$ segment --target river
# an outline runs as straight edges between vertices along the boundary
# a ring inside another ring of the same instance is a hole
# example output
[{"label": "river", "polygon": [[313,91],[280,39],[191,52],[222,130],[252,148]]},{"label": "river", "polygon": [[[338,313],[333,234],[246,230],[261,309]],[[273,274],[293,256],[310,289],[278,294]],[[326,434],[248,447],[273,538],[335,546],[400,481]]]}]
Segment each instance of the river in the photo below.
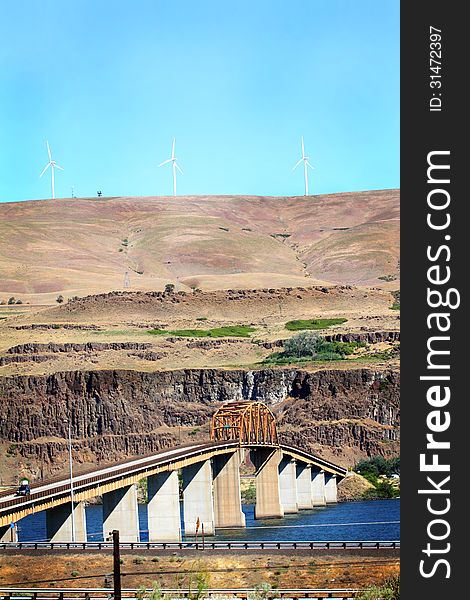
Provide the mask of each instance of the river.
[{"label": "river", "polygon": [[[243,510],[246,516],[246,528],[238,529],[219,529],[211,539],[219,540],[278,541],[398,541],[400,537],[400,500],[375,500],[341,503],[288,515],[282,519],[254,520],[254,505],[244,505]],[[19,541],[46,541],[45,511],[23,518],[18,524]],[[88,541],[102,541],[102,507],[98,505],[86,506]],[[141,541],[148,541],[147,509],[146,505],[139,505],[139,517],[141,536]]]}]

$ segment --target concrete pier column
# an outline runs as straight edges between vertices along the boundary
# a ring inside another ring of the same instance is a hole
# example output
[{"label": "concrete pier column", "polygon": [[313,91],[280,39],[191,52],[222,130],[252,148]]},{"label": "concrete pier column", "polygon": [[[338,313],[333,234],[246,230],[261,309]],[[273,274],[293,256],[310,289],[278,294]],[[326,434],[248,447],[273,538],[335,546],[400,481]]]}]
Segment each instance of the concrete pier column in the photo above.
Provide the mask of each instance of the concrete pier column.
[{"label": "concrete pier column", "polygon": [[312,506],[326,506],[325,485],[325,475],[323,470],[312,468],[311,470],[312,482]]},{"label": "concrete pier column", "polygon": [[240,475],[239,469],[241,461],[241,454],[238,450],[233,453],[215,456],[212,464],[213,472],[215,527],[245,527],[245,516],[242,510],[241,504]]},{"label": "concrete pier column", "polygon": [[279,465],[279,472],[280,490],[281,502],[285,514],[290,513],[298,513],[297,485],[296,468],[296,461],[288,457],[283,457]]},{"label": "concrete pier column", "polygon": [[256,469],[256,494],[255,519],[276,518],[280,518],[284,516],[284,512],[280,497],[279,470],[279,466],[282,456],[281,450],[276,450],[259,448],[250,452],[251,460]]},{"label": "concrete pier column", "polygon": [[147,478],[148,496],[148,518],[149,540],[151,542],[181,541],[181,530],[180,507],[178,475],[178,471],[171,471],[150,476]]},{"label": "concrete pier column", "polygon": [[325,474],[325,495],[327,504],[332,503],[337,503],[337,480],[335,474]]},{"label": "concrete pier column", "polygon": [[183,468],[183,507],[185,535],[196,535],[196,525],[199,518],[200,525],[198,534],[202,534],[202,526],[204,526],[204,535],[212,535],[215,533],[214,520],[214,512],[212,486],[212,472],[210,460],[209,460]]},{"label": "concrete pier column", "polygon": [[15,543],[18,541],[17,534],[17,529],[16,524],[13,528],[9,525],[0,527],[0,543]]},{"label": "concrete pier column", "polygon": [[312,509],[312,486],[311,465],[306,463],[297,462],[296,468],[297,486],[297,497],[298,509]]},{"label": "concrete pier column", "polygon": [[[72,519],[71,502],[55,506],[46,511],[46,538],[52,542],[68,542],[72,541]],[[76,542],[87,542],[85,507],[84,502],[74,503],[74,515],[75,537]]]},{"label": "concrete pier column", "polygon": [[120,534],[120,541],[127,542],[137,542],[140,540],[139,529],[137,495],[137,490],[135,485],[130,485],[107,493],[103,494],[103,535],[105,540],[109,539],[110,533],[114,530],[119,530]]}]

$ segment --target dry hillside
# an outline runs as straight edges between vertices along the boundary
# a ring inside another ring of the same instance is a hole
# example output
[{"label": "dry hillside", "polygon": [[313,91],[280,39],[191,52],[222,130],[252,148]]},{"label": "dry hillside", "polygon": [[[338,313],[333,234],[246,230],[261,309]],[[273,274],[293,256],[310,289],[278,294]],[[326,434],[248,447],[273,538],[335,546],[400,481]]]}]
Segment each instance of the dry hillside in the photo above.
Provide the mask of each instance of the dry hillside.
[{"label": "dry hillside", "polygon": [[129,272],[130,290],[159,290],[168,282],[176,284],[176,289],[189,290],[192,286],[208,290],[294,287],[321,284],[379,285],[391,289],[398,288],[399,264],[399,190],[382,190],[307,197],[252,197],[246,196],[98,198],[90,199],[61,199],[0,204],[0,300],[13,296],[34,304],[54,302],[57,295],[81,296],[123,289],[125,273]]}]

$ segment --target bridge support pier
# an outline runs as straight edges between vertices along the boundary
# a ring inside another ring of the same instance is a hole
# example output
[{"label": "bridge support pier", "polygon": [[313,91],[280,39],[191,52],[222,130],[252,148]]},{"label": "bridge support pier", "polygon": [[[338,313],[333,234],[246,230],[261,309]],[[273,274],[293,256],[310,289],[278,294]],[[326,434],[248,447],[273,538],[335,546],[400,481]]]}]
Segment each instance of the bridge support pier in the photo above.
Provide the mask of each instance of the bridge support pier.
[{"label": "bridge support pier", "polygon": [[280,490],[281,502],[285,514],[290,513],[298,513],[297,485],[296,468],[296,460],[287,457],[282,459],[279,465],[279,472]]},{"label": "bridge support pier", "polygon": [[324,471],[312,468],[311,470],[312,482],[312,506],[326,506],[325,485],[325,475]]},{"label": "bridge support pier", "polygon": [[332,503],[337,503],[337,479],[335,474],[325,474],[325,495],[327,504]]},{"label": "bridge support pier", "polygon": [[281,451],[264,448],[258,448],[250,453],[251,460],[256,469],[256,492],[255,519],[276,518],[280,518],[284,516],[284,512],[280,498],[279,470],[279,466],[282,456]]},{"label": "bridge support pier", "polygon": [[105,540],[109,539],[110,533],[114,530],[119,530],[120,534],[120,541],[125,542],[137,542],[140,540],[138,515],[137,492],[135,485],[130,485],[103,494],[103,535]]},{"label": "bridge support pier", "polygon": [[181,528],[180,509],[178,471],[169,471],[147,477],[148,497],[148,518],[149,542],[168,542],[181,541]]},{"label": "bridge support pier", "polygon": [[[46,537],[52,542],[68,542],[72,541],[72,518],[71,501],[63,504],[47,509],[46,514]],[[74,503],[74,516],[75,542],[86,542],[87,538],[86,523],[85,506],[83,502]]]},{"label": "bridge support pier", "polygon": [[215,527],[245,527],[245,515],[242,510],[241,503],[240,478],[239,468],[241,461],[240,451],[236,450],[233,454],[225,454],[213,457],[213,464],[214,503],[215,519]]},{"label": "bridge support pier", "polygon": [[205,535],[214,535],[215,531],[214,524],[214,512],[212,488],[212,473],[210,459],[201,463],[197,463],[183,468],[183,502],[184,524],[185,535],[196,535],[196,525],[199,518],[200,526],[198,533],[201,534],[203,525]]},{"label": "bridge support pier", "polygon": [[17,526],[11,527],[10,525],[0,526],[0,543],[14,543],[18,541],[17,532]]},{"label": "bridge support pier", "polygon": [[312,509],[312,483],[311,466],[310,464],[298,462],[296,466],[297,490],[297,495],[298,509]]}]

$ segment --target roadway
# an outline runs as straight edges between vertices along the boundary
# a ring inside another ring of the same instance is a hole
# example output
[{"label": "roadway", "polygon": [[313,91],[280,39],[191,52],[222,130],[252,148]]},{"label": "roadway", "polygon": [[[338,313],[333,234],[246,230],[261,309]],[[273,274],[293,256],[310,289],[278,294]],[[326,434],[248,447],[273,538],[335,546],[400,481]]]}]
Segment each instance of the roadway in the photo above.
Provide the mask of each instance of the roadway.
[{"label": "roadway", "polygon": [[[150,456],[124,461],[98,469],[94,469],[73,477],[74,497],[78,502],[136,482],[140,479],[159,472],[176,469],[212,458],[217,455],[232,452],[241,446],[237,441],[223,441],[192,444],[168,450],[164,450]],[[31,494],[27,496],[17,496],[9,490],[0,494],[0,525],[8,525],[11,521],[15,522],[28,514],[70,501],[70,478],[61,477],[31,486]],[[332,463],[298,448],[285,445],[276,446],[268,445],[250,445],[247,449],[265,448],[280,449],[283,453],[303,462],[310,463],[342,478],[346,475],[346,469]]]}]

